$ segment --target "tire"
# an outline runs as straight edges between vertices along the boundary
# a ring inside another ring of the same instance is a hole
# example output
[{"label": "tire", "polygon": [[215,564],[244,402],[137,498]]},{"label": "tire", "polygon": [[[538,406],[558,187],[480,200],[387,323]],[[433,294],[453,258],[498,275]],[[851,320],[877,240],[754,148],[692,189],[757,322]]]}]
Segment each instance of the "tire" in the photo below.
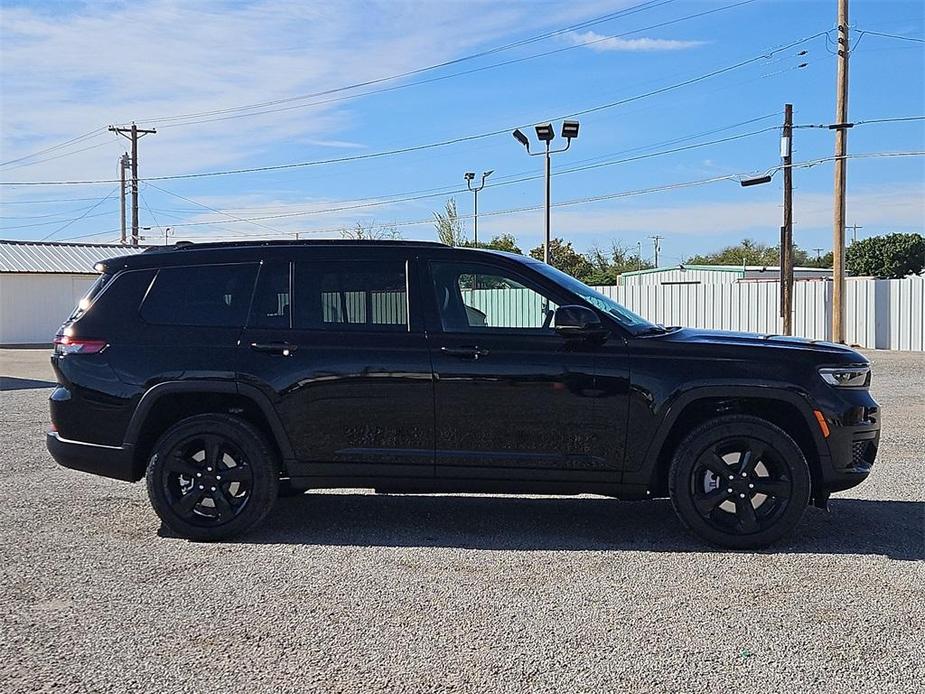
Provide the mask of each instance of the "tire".
[{"label": "tire", "polygon": [[681,521],[698,536],[715,545],[737,549],[752,549],[765,547],[791,532],[798,524],[809,502],[811,490],[810,471],[802,450],[784,430],[766,420],[746,415],[730,415],[716,418],[694,429],[678,446],[668,473],[669,494],[674,508]]},{"label": "tire", "polygon": [[243,419],[223,414],[203,414],[184,419],[167,430],[155,444],[146,472],[146,483],[151,504],[164,525],[180,536],[191,540],[204,541],[224,540],[241,534],[258,524],[270,511],[278,495],[279,478],[278,461],[262,433]]}]

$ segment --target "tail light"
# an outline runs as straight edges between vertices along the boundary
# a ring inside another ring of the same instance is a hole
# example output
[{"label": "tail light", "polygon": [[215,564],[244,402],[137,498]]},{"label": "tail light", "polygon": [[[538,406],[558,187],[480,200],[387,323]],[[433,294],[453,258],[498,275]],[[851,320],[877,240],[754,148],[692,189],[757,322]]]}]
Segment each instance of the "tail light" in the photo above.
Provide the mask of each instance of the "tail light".
[{"label": "tail light", "polygon": [[79,338],[60,334],[55,336],[54,341],[54,353],[61,356],[73,354],[93,354],[101,352],[108,344],[106,341],[100,340]]}]

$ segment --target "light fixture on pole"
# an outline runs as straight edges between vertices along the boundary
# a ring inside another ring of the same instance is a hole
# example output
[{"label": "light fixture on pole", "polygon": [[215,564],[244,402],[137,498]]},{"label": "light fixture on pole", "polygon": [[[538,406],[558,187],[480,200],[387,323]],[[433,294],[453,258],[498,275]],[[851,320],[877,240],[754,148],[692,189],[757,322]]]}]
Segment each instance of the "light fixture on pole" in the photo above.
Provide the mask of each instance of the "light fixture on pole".
[{"label": "light fixture on pole", "polygon": [[740,181],[740,185],[743,187],[747,187],[764,184],[770,183],[772,179],[772,175],[765,175],[757,177],[742,179]]},{"label": "light fixture on pole", "polygon": [[572,140],[578,137],[580,123],[578,121],[568,120],[562,122],[561,135],[566,141],[566,146],[556,150],[551,149],[551,143],[555,136],[554,128],[551,123],[539,124],[535,126],[536,138],[545,144],[545,150],[541,152],[531,152],[529,138],[516,128],[512,134],[515,139],[523,145],[530,156],[536,156],[545,155],[545,225],[544,248],[544,262],[549,265],[550,259],[551,227],[551,155],[563,152],[569,149]]},{"label": "light fixture on pole", "polygon": [[485,187],[486,179],[493,173],[493,169],[482,173],[481,177],[481,181],[479,185],[474,187],[472,183],[476,175],[474,172],[466,172],[464,175],[469,190],[473,192],[474,196],[474,207],[473,211],[474,229],[474,243],[478,245],[478,193]]}]

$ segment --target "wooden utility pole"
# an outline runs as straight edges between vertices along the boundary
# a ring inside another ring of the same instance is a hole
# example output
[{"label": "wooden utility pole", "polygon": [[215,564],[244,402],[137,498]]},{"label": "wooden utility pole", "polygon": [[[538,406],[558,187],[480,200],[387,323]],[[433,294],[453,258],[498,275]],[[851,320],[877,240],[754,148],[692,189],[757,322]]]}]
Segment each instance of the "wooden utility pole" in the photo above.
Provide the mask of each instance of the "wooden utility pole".
[{"label": "wooden utility pole", "polygon": [[845,301],[845,262],[846,166],[848,115],[848,73],[849,53],[848,0],[838,0],[837,33],[837,77],[835,122],[832,127],[835,131],[834,213],[833,236],[833,285],[832,338],[834,342],[845,343],[844,321]]},{"label": "wooden utility pole", "polygon": [[132,235],[131,246],[139,246],[138,199],[138,150],[137,145],[140,138],[147,134],[156,134],[156,129],[139,129],[133,121],[130,128],[123,128],[110,126],[108,130],[127,137],[131,142],[131,162],[132,184],[131,188],[132,198]]},{"label": "wooden utility pole", "polygon": [[124,245],[127,239],[126,230],[126,215],[125,194],[126,180],[125,176],[126,170],[129,166],[129,156],[127,152],[120,157],[119,163],[120,185],[120,214],[121,226],[120,243]]},{"label": "wooden utility pole", "polygon": [[792,198],[792,105],[786,103],[781,141],[781,155],[783,162],[783,215],[782,238],[780,253],[781,296],[781,315],[783,319],[783,335],[792,335],[793,255]]}]

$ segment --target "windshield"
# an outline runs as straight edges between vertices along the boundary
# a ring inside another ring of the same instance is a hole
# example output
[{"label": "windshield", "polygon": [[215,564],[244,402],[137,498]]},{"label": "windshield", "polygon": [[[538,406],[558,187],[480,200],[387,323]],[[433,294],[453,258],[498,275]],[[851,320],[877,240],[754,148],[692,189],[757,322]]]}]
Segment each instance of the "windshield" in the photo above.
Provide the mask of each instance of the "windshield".
[{"label": "windshield", "polygon": [[623,326],[635,334],[656,330],[661,332],[663,329],[631,311],[610,298],[569,275],[543,263],[530,264],[533,268],[601,310],[612,316]]}]

